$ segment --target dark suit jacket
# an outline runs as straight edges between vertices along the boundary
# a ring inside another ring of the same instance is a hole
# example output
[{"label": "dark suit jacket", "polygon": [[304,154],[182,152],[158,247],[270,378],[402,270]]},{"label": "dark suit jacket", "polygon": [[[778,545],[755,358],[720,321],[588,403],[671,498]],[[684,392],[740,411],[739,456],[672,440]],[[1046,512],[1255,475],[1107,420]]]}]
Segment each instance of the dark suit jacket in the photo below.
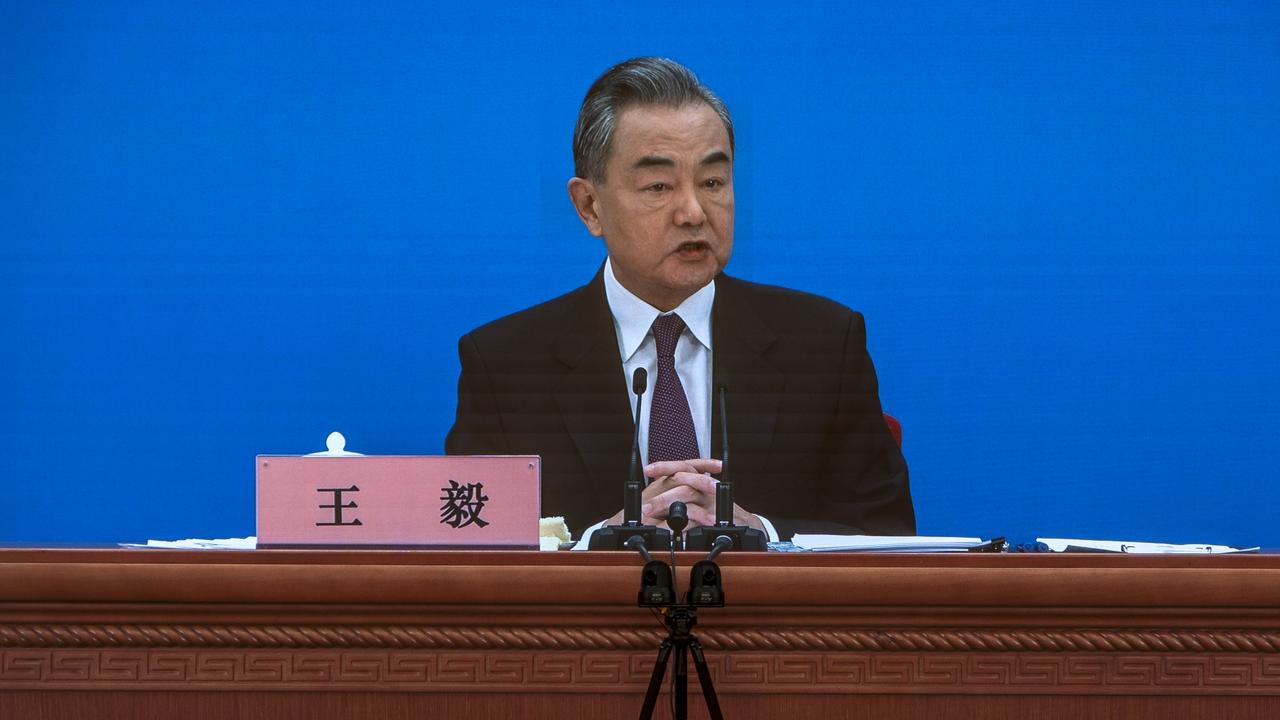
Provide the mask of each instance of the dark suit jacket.
[{"label": "dark suit jacket", "polygon": [[[915,534],[915,522],[906,464],[882,417],[875,372],[866,350],[863,316],[835,302],[809,294],[744,281],[720,274],[712,312],[713,388],[726,387],[730,453],[728,470],[738,505],[769,518],[783,540],[798,532]],[[459,340],[461,368],[456,421],[445,442],[448,454],[534,454],[542,456],[542,515],[563,515],[576,538],[587,527],[616,513],[622,507],[622,486],[628,470],[633,430],[629,383],[624,374],[600,272],[590,283],[558,298],[482,326]],[[713,456],[723,457],[718,408],[713,413]]]}]

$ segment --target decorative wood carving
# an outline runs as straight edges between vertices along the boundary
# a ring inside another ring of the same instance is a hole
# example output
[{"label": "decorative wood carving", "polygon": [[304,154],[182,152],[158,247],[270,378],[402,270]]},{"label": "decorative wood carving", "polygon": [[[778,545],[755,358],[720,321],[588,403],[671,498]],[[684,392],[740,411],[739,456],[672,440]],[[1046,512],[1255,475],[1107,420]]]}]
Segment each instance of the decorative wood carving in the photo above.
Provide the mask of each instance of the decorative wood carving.
[{"label": "decorative wood carving", "polygon": [[[656,647],[662,636],[661,631],[628,627],[508,627],[340,626],[172,625],[122,624],[110,625],[64,624],[54,625],[14,624],[0,626],[0,647],[216,647],[295,648],[407,648],[471,650],[636,650]],[[758,630],[701,628],[697,634],[707,649],[729,651],[798,651],[1071,652],[1280,653],[1280,632],[1171,630],[1165,631],[1135,631],[1110,629],[1066,630],[879,629],[855,630],[841,628],[796,630],[781,628]]]},{"label": "decorative wood carving", "polygon": [[[107,650],[10,650],[0,651],[0,688],[49,688],[80,689],[98,687],[170,689],[346,689],[440,692],[476,691],[493,692],[637,692],[643,689],[652,668],[652,654],[503,651],[492,653],[397,651],[111,649]],[[722,693],[778,693],[793,692],[1095,694],[1101,692],[1280,695],[1280,657],[1256,655],[1074,655],[994,653],[978,656],[960,654],[787,652],[711,654],[708,658],[716,685]]]}]

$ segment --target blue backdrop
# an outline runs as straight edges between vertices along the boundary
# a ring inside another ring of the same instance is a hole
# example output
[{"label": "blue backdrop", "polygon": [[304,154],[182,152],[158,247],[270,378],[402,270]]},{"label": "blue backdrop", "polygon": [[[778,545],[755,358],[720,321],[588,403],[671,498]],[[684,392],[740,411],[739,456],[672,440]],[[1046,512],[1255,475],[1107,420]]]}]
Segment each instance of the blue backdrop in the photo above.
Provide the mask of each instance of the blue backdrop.
[{"label": "blue backdrop", "polygon": [[572,125],[584,90],[611,63],[638,54],[665,54],[689,65],[727,100],[737,123],[737,250],[729,269],[741,277],[824,293],[866,313],[886,409],[902,419],[921,533],[1092,536],[1277,545],[1280,264],[1280,4],[1260,3],[1032,3],[1022,2],[714,5],[617,8],[474,3],[453,11],[415,3],[5,3],[0,20],[0,541],[99,541],[253,533],[254,454],[313,452],[337,428],[363,453],[439,453],[455,409],[456,339],[469,328],[587,282],[604,254],[580,226],[566,198]]}]

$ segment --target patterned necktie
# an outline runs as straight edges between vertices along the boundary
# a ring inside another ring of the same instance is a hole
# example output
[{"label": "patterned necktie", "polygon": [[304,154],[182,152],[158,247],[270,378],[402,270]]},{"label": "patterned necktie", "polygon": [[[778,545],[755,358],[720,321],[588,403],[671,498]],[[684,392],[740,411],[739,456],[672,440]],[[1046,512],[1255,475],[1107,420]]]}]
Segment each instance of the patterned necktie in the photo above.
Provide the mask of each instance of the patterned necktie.
[{"label": "patterned necktie", "polygon": [[699,457],[698,445],[690,409],[683,386],[675,369],[675,347],[686,325],[676,313],[658,317],[651,326],[657,344],[657,379],[654,387],[648,431],[648,459],[649,463],[670,460],[685,460]]}]

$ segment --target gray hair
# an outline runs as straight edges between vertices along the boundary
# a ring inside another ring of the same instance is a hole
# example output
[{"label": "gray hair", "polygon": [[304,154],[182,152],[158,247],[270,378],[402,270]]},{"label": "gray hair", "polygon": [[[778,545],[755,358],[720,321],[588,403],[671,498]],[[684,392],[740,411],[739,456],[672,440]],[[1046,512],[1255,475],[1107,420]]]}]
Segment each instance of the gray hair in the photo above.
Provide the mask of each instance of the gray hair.
[{"label": "gray hair", "polygon": [[620,63],[610,68],[593,83],[583,100],[574,132],[573,151],[576,176],[600,183],[604,182],[606,166],[612,151],[612,142],[618,115],[627,107],[639,105],[654,105],[679,108],[692,103],[703,102],[712,108],[722,121],[728,134],[731,154],[734,148],[734,135],[732,122],[725,104],[687,68],[669,59],[653,57],[638,57]]}]

